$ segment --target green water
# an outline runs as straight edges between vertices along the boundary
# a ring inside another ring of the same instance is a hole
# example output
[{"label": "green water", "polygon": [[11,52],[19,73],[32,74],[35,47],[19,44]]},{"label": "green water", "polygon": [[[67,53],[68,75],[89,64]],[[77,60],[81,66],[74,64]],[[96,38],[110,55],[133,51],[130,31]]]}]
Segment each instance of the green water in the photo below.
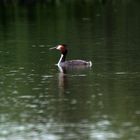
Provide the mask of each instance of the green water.
[{"label": "green water", "polygon": [[[12,5],[1,6],[0,13],[0,140],[91,140],[139,140],[140,134],[140,97],[139,93],[140,89],[139,85],[140,81],[140,38],[140,15],[139,10],[140,6],[138,1],[103,3],[94,1],[83,3],[73,2],[62,2],[55,4],[50,3],[44,4],[39,4],[30,7],[22,6],[15,7]],[[58,51],[51,51],[48,49],[60,43],[64,43],[68,44],[69,52],[67,59],[74,59],[78,58],[92,61],[93,65],[91,69],[74,70],[68,71],[64,74],[53,64],[56,64],[60,55]]]}]

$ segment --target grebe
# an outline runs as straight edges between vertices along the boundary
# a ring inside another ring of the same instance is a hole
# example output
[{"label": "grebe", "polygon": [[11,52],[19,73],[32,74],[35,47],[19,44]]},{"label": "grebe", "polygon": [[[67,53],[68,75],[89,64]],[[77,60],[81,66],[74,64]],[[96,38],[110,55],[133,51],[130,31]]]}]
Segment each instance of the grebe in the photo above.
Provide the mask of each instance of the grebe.
[{"label": "grebe", "polygon": [[60,51],[61,52],[61,56],[57,64],[59,67],[91,67],[92,66],[92,62],[91,61],[79,60],[74,60],[64,61],[66,60],[66,56],[68,52],[67,45],[63,44],[59,44],[61,45],[57,45],[56,47],[50,48],[50,51],[52,49],[56,49]]}]

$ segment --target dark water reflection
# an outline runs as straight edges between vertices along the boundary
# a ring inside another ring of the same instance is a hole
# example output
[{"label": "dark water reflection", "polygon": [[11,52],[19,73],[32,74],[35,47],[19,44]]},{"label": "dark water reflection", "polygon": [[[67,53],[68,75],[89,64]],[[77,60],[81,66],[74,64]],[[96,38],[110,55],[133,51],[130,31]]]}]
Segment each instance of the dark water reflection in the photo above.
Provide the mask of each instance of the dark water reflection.
[{"label": "dark water reflection", "polygon": [[[70,5],[63,3],[58,6],[49,5],[44,7],[40,6],[32,7],[31,12],[24,7],[19,7],[22,9],[19,12],[13,11],[11,7],[0,15],[1,20],[0,25],[0,115],[0,139],[5,140],[13,140],[17,139],[26,140],[64,140],[80,139],[99,140],[138,140],[140,136],[140,110],[139,93],[140,89],[139,84],[140,79],[139,52],[140,38],[139,29],[140,18],[139,11],[139,2],[131,2],[129,3],[118,3],[114,4],[108,3],[104,5],[98,3],[90,5]],[[78,58],[90,60],[94,63],[92,69],[73,70],[62,72],[54,65],[59,57],[58,51],[51,52],[47,49],[61,42],[68,43],[70,52],[68,58]],[[66,8],[62,8],[65,4]]]}]

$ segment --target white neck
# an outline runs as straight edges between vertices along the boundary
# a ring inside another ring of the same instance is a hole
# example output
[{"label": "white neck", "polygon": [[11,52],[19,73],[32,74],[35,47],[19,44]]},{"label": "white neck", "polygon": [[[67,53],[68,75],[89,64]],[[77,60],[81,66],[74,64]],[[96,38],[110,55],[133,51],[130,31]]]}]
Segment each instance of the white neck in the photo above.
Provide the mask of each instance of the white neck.
[{"label": "white neck", "polygon": [[57,64],[58,65],[60,65],[62,59],[64,55],[62,53],[61,56]]}]

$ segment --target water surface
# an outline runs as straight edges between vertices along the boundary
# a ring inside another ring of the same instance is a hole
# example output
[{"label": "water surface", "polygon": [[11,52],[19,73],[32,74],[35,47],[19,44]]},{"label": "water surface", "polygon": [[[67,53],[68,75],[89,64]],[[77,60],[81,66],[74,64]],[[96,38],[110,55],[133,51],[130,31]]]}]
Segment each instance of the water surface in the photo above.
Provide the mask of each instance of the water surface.
[{"label": "water surface", "polygon": [[[140,25],[139,2],[134,1],[126,2],[110,3],[88,3],[84,4],[72,2],[63,2],[58,5],[53,4],[41,5],[30,7],[21,6],[17,8],[12,6],[1,8],[0,21],[0,101],[0,139],[3,140],[67,140],[82,139],[93,140],[138,140],[140,136],[140,110],[139,93],[140,89],[139,85],[140,81],[139,51],[140,39]],[[75,70],[70,70],[63,73],[55,66],[60,56],[59,52],[55,51],[49,51],[49,48],[54,46],[60,43],[65,43],[69,45],[69,50],[68,59],[80,58],[93,61],[93,67],[89,69]]]}]

